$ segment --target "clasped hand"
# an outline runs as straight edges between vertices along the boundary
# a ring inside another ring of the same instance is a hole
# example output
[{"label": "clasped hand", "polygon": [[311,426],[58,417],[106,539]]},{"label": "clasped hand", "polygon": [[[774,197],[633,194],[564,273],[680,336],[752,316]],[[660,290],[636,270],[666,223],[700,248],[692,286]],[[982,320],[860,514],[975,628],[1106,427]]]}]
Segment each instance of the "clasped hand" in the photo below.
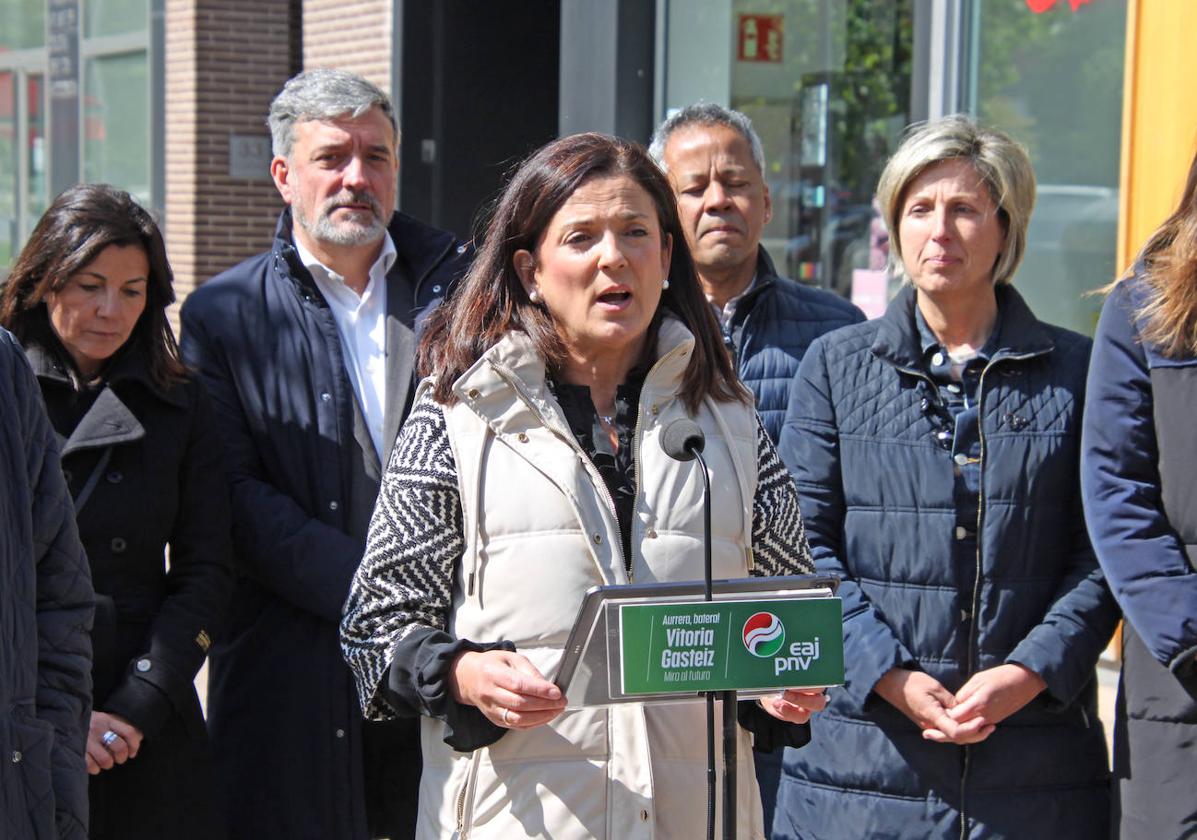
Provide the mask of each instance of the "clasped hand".
[{"label": "clasped hand", "polygon": [[[143,734],[138,728],[123,718],[116,715],[94,710],[91,715],[86,748],[86,762],[88,773],[96,776],[102,771],[111,769],[118,764],[122,764],[136,757],[143,739]],[[115,733],[116,738],[110,738],[108,743],[104,744],[104,735],[109,732]]]},{"label": "clasped hand", "polygon": [[1023,707],[1047,687],[1043,679],[1032,671],[1018,664],[1004,664],[976,673],[954,695],[934,678],[921,671],[893,668],[878,681],[874,690],[922,729],[924,738],[940,743],[971,744],[982,742],[991,735],[997,724]]}]

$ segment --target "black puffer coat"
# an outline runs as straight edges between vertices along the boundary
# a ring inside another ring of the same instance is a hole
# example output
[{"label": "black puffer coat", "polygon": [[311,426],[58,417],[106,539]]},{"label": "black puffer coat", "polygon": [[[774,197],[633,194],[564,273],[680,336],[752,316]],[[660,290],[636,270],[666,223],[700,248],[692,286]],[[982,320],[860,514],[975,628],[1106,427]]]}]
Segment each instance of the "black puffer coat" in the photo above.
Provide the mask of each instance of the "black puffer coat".
[{"label": "black puffer coat", "polygon": [[[201,383],[194,380],[164,390],[151,380],[143,351],[129,347],[113,363],[106,385],[92,401],[77,394],[61,360],[62,352],[32,344],[27,349],[51,417],[63,444],[62,462],[75,504],[80,535],[87,552],[96,593],[96,617],[92,635],[94,651],[94,709],[125,717],[145,736],[136,758],[90,778],[91,838],[202,840],[220,837],[210,751],[194,678],[203,662],[231,588],[231,553],[228,496],[211,404]],[[168,573],[164,553],[168,544],[170,565]]]},{"label": "black puffer coat", "polygon": [[1197,357],[1168,357],[1142,338],[1139,313],[1154,293],[1141,274],[1118,285],[1105,303],[1097,330],[1088,386],[1082,459],[1082,481],[1088,526],[1099,560],[1127,617],[1114,742],[1115,812],[1122,840],[1197,837],[1197,801],[1192,793],[1197,774],[1197,421]]},{"label": "black puffer coat", "polygon": [[[933,388],[928,387],[914,318],[915,290],[903,289],[882,318],[818,338],[803,360],[780,449],[798,484],[802,512],[818,570],[843,575],[846,685],[832,690],[830,706],[816,719],[808,747],[787,751],[774,828],[774,837],[1097,838],[1108,834],[1108,767],[1104,734],[1096,715],[1095,664],[1117,621],[1117,611],[1087,539],[1079,497],[1080,422],[1090,340],[1037,320],[1013,288],[997,288],[1000,323],[996,349],[985,369],[978,389],[981,485],[974,556],[956,563],[955,540],[967,538],[958,522],[951,444],[938,439]],[[954,693],[975,673],[1007,663],[1020,663],[1045,679],[1047,690],[1002,722],[985,741],[966,747],[925,741],[916,725],[872,691],[878,680],[894,666],[925,671]]]},{"label": "black puffer coat", "polygon": [[[368,816],[384,813],[414,825],[419,769],[418,729],[415,720],[376,725],[366,738],[352,677],[341,655],[338,630],[342,607],[361,557],[385,456],[364,473],[363,450],[374,451],[359,415],[334,314],[293,247],[290,210],[281,215],[272,249],[211,279],[189,296],[182,310],[182,350],[187,361],[200,373],[213,396],[232,495],[236,580],[224,636],[213,648],[207,718],[232,837],[250,839],[284,837],[296,840],[356,840],[370,836]],[[384,432],[388,452],[410,400],[418,327],[469,264],[470,250],[451,235],[396,212],[388,228],[399,255],[387,278],[387,402]]]},{"label": "black puffer coat", "polygon": [[10,334],[0,328],[0,837],[10,840],[86,839],[87,833],[87,775],[83,756],[91,708],[90,685],[91,648],[88,633],[92,620],[93,594],[86,559],[78,538],[74,515],[59,463],[59,445],[44,412],[34,377]]}]

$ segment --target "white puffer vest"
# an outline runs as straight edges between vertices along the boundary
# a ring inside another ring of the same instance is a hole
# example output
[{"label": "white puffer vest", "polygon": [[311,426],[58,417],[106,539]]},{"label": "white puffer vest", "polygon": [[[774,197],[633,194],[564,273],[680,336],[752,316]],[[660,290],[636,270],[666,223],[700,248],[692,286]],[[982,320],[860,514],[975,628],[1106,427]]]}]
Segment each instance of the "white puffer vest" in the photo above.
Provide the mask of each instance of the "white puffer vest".
[{"label": "white puffer vest", "polygon": [[[467,548],[458,569],[450,631],[459,637],[482,641],[509,640],[551,680],[557,670],[563,648],[584,594],[593,585],[628,583],[614,508],[602,479],[578,445],[545,380],[545,365],[524,335],[513,333],[489,351],[453,385],[459,402],[446,411],[448,432],[457,466]],[[444,745],[442,722],[423,718],[424,771],[421,784],[419,837],[659,840],[705,836],[705,710],[702,701],[649,707],[633,704],[565,712],[550,724],[530,731],[510,731],[490,747],[462,754]],[[665,319],[658,338],[658,357],[642,389],[635,441],[639,483],[633,519],[631,579],[638,583],[702,578],[702,483],[696,463],[671,460],[660,448],[660,434],[669,421],[689,415],[677,392],[693,346],[693,336],[677,320]],[[712,473],[712,550],[714,577],[743,577],[751,567],[752,506],[757,478],[756,417],[750,406],[706,401],[695,418],[707,437],[704,453]],[[748,733],[739,730],[739,838],[761,838],[761,812]]]}]

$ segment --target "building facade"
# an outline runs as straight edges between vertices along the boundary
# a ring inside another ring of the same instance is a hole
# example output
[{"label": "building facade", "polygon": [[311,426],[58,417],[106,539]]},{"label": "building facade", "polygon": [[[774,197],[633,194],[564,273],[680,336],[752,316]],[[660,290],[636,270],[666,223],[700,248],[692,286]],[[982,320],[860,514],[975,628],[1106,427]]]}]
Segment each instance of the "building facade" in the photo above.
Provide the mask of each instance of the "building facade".
[{"label": "building facade", "polygon": [[[877,178],[906,124],[957,111],[971,112],[1026,144],[1041,182],[1026,261],[1016,281],[1041,318],[1091,332],[1099,303],[1084,293],[1111,280],[1177,195],[1197,128],[1197,105],[1179,80],[1195,25],[1186,0],[587,0],[338,0],[0,0],[0,275],[53,195],[76,180],[107,181],[129,190],[160,214],[180,294],[266,245],[281,205],[269,180],[270,144],[263,120],[270,99],[286,78],[304,67],[337,66],[361,72],[393,95],[404,127],[399,200],[402,209],[467,237],[513,165],[530,150],[559,134],[596,129],[646,141],[654,124],[674,109],[702,98],[748,112],[763,136],[775,213],[764,240],[778,265],[795,278],[852,296],[868,309],[885,304],[884,235],[871,202]],[[1161,160],[1161,129],[1170,139]]]}]

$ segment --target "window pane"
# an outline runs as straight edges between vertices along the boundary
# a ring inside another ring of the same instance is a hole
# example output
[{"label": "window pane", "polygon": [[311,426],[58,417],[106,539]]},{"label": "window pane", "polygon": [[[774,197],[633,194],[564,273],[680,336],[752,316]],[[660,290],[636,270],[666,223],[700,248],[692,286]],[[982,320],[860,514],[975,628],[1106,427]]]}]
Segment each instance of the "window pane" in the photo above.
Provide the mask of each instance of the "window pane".
[{"label": "window pane", "polygon": [[93,37],[143,32],[148,29],[149,9],[148,0],[86,0],[83,5],[84,9],[84,37]]},{"label": "window pane", "polygon": [[15,254],[19,234],[17,214],[17,182],[15,176],[18,170],[15,74],[9,72],[0,72],[0,279],[7,274]]},{"label": "window pane", "polygon": [[972,23],[977,49],[968,81],[975,94],[973,109],[983,121],[1003,129],[1028,147],[1039,183],[1037,203],[1030,226],[1027,256],[1014,282],[1040,318],[1087,333],[1093,332],[1101,300],[1082,294],[1113,280],[1115,270],[1126,3],[1096,2],[1073,8],[1064,1],[1037,15],[1024,0],[983,0]]},{"label": "window pane", "polygon": [[84,143],[83,178],[89,182],[107,182],[127,190],[144,203],[149,201],[150,168],[147,57],[145,52],[93,59],[86,62],[84,97]]},{"label": "window pane", "polygon": [[0,50],[34,48],[43,46],[45,41],[45,10],[46,0],[0,0]]}]

